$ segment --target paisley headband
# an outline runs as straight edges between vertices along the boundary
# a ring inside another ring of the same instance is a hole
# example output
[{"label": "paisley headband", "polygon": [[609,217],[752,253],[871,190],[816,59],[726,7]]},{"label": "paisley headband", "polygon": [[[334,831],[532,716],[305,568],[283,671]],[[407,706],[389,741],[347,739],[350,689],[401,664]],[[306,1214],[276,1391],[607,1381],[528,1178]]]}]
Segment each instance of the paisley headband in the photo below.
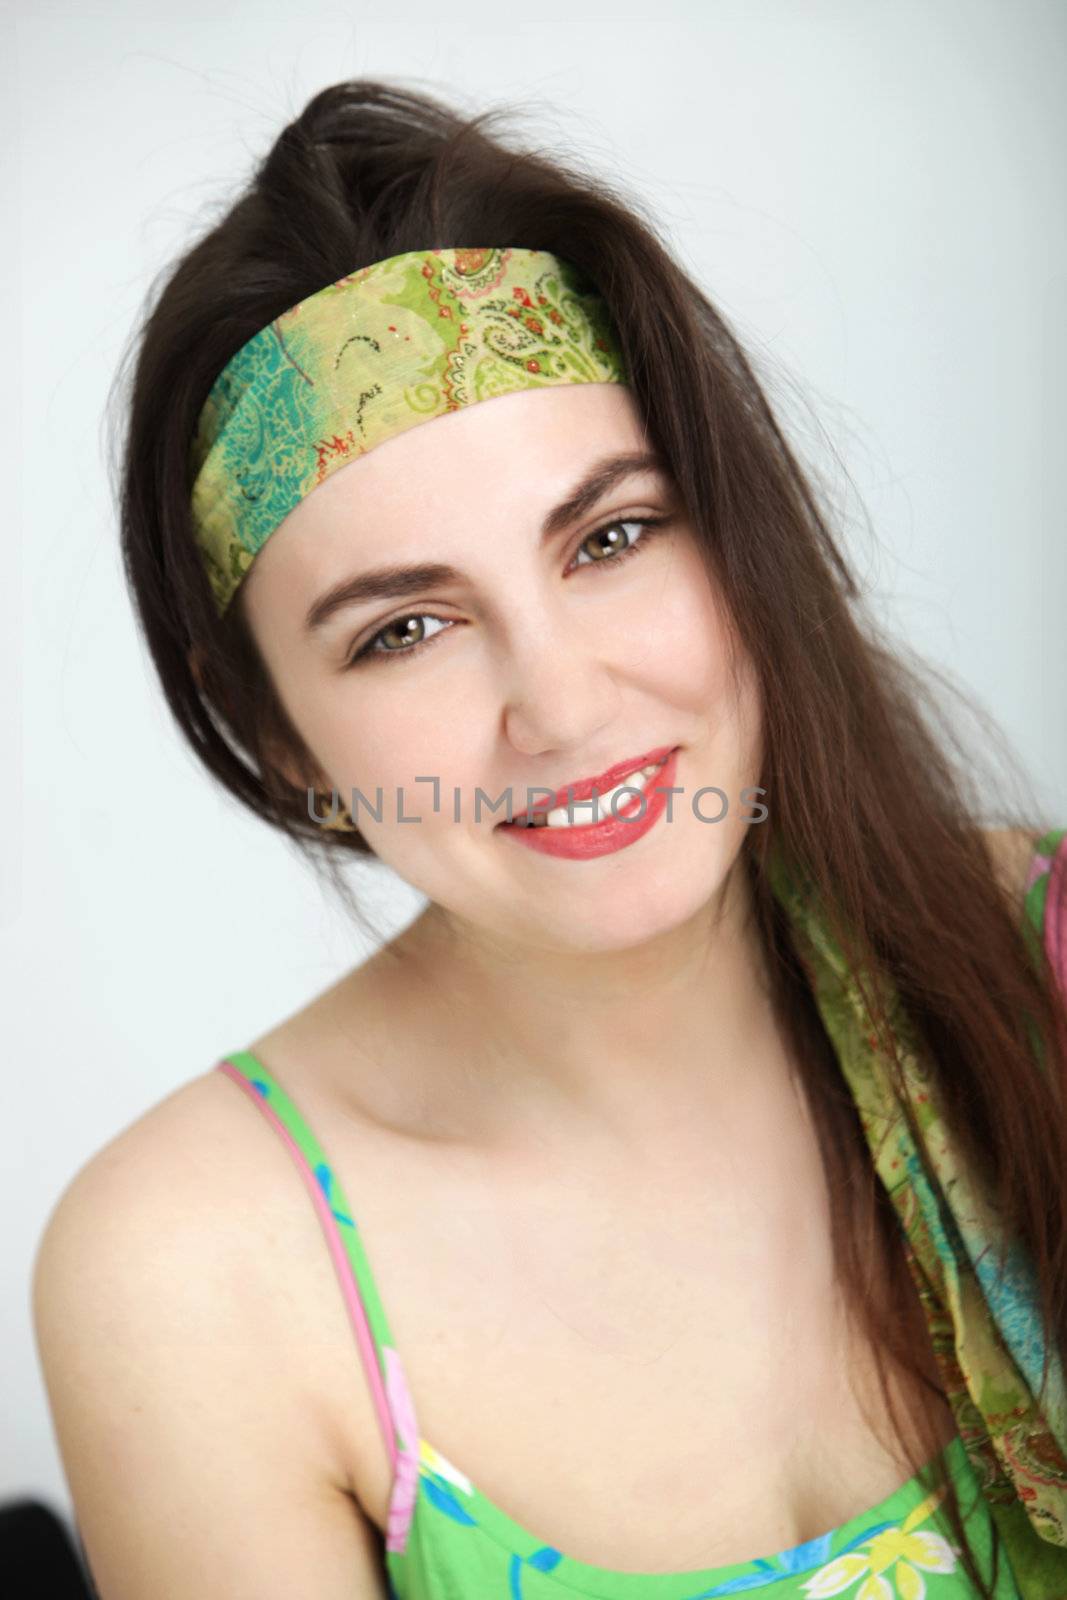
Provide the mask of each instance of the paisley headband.
[{"label": "paisley headband", "polygon": [[221,617],[257,553],[290,511],[332,472],[402,431],[467,405],[520,389],[579,382],[628,382],[622,355],[603,300],[574,267],[546,251],[522,248],[444,248],[402,253],[344,276],[284,311],[240,348],[219,374],[201,410],[190,454],[191,505],[195,536]]}]

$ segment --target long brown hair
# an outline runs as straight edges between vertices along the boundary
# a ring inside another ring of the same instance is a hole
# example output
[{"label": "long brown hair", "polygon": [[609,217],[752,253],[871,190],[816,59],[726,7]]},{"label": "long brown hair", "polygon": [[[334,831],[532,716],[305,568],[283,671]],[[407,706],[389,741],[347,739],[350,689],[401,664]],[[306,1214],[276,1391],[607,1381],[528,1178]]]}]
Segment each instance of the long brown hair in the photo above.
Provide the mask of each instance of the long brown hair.
[{"label": "long brown hair", "polygon": [[[1012,899],[993,872],[982,834],[976,761],[932,688],[953,686],[878,631],[833,532],[829,496],[800,465],[737,338],[707,296],[670,256],[639,204],[569,160],[510,145],[491,131],[504,113],[461,114],[427,95],[371,80],[327,87],[284,129],[242,193],[154,287],[131,345],[117,488],[125,569],[139,621],[177,725],[209,772],[246,807],[290,838],[348,900],[339,863],[370,853],[361,835],[326,832],[308,815],[307,796],[280,774],[280,754],[311,775],[310,755],[280,705],[237,600],[220,624],[191,532],[188,448],[205,395],[232,353],[283,310],[354,269],[411,249],[518,244],[553,251],[576,265],[604,297],[620,338],[643,425],[671,469],[714,579],[759,677],[769,822],[748,830],[743,853],[780,1014],[801,1064],[832,1193],[835,1260],[847,1307],[878,1353],[879,1379],[896,1431],[900,1421],[886,1378],[892,1362],[923,1392],[942,1392],[892,1207],[880,1182],[765,869],[772,838],[807,870],[858,972],[877,962],[887,971],[936,1068],[948,1120],[1037,1271],[1047,1345],[1067,1350],[1067,1136],[1062,1043],[1066,1014],[1043,953],[1035,965],[1021,938],[1021,893]],[[1029,800],[982,820],[1041,834],[1049,824]],[[980,1594],[987,1594],[948,1478],[946,1503],[968,1573]],[[938,1452],[934,1422],[919,1455],[895,1441],[915,1472]],[[1056,1066],[1040,1072],[1025,1017]],[[1001,733],[983,718],[981,744],[1004,749]]]}]

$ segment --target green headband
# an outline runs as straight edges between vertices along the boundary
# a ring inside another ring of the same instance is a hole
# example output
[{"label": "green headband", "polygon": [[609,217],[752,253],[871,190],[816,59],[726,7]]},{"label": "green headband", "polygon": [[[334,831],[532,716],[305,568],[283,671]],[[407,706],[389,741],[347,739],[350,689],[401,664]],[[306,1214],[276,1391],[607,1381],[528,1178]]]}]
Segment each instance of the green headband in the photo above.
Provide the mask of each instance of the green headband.
[{"label": "green headband", "polygon": [[604,302],[569,264],[542,250],[449,248],[407,252],[349,274],[283,312],[241,347],[220,372],[201,411],[190,455],[194,533],[222,616],[258,552],[288,513],[332,472],[400,432],[461,407],[520,389],[578,382],[627,382],[624,363]]}]

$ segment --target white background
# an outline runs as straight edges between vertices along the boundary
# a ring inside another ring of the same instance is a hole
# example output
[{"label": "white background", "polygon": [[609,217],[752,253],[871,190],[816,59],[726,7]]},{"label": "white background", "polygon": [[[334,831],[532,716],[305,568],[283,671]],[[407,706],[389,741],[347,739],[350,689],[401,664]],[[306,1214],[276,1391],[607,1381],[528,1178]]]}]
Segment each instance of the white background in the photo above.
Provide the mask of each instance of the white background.
[{"label": "white background", "polygon": [[[32,1341],[28,1290],[33,1252],[50,1209],[77,1167],[150,1105],[306,1001],[367,950],[286,846],[211,787],[177,739],[135,631],[121,575],[105,457],[107,389],[149,283],[316,90],[345,76],[381,75],[479,107],[519,99],[531,109],[523,125],[551,145],[570,145],[653,207],[666,238],[749,345],[793,438],[839,493],[861,578],[896,631],[979,699],[1006,732],[1051,822],[1067,823],[1067,488],[1065,482],[1067,11],[1057,0],[875,0],[467,6],[180,1],[7,0],[0,40],[0,132],[5,232],[0,436],[6,457],[5,573],[0,583],[0,785],[3,1122],[0,1426],[0,1500],[32,1491],[69,1510]],[[391,932],[422,901],[371,870],[365,881]]]}]

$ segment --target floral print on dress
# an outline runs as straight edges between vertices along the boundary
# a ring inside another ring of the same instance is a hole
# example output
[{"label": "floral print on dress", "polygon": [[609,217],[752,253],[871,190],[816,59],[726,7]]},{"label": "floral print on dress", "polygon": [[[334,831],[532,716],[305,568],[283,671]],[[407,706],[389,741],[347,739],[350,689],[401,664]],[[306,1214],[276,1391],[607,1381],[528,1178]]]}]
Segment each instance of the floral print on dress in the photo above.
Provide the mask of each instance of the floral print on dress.
[{"label": "floral print on dress", "polygon": [[853,1600],[925,1600],[928,1592],[926,1575],[955,1573],[958,1564],[956,1550],[941,1533],[920,1527],[944,1497],[944,1488],[934,1491],[899,1524],[879,1530],[856,1551],[840,1555],[821,1568],[800,1587],[807,1600],[824,1600],[831,1596],[850,1594]]},{"label": "floral print on dress", "polygon": [[[605,1597],[633,1595],[635,1582],[651,1600],[725,1600],[726,1596],[767,1595],[769,1600],[819,1600],[839,1594],[849,1600],[961,1600],[974,1594],[955,1545],[935,1524],[947,1491],[945,1482],[923,1494],[917,1474],[865,1515],[774,1556],[736,1563],[703,1573],[697,1586],[677,1587],[688,1575],[610,1574],[626,1588],[612,1587],[604,1570],[568,1558],[552,1546],[540,1545],[522,1554],[502,1543],[511,1528],[513,1546],[524,1531],[475,1489],[469,1478],[423,1439],[419,1448],[426,1503],[435,1513],[484,1537],[469,1548],[472,1561],[481,1555],[487,1543],[509,1561],[506,1600],[534,1600],[561,1593]],[[967,1498],[976,1488],[962,1443],[957,1437],[941,1455],[946,1469]],[[974,1495],[970,1534],[984,1560],[988,1557],[990,1524],[980,1495]],[[416,1568],[435,1544],[434,1520],[420,1524],[412,1555]],[[1003,1560],[995,1594],[1005,1600],[1022,1600],[1009,1567]],[[555,1573],[557,1585],[544,1591],[534,1574]],[[1053,1600],[1051,1592],[1039,1600]]]}]

